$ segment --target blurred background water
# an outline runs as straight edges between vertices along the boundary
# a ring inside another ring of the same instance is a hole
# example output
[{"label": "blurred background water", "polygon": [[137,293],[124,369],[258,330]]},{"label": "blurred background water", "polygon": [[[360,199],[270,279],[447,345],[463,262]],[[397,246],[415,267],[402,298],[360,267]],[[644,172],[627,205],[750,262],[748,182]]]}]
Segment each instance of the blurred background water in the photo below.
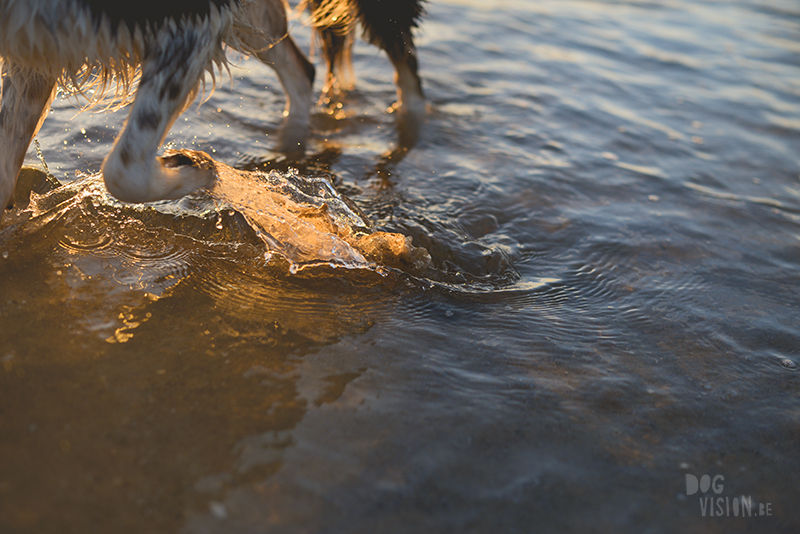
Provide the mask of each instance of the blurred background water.
[{"label": "blurred background water", "polygon": [[[0,532],[254,533],[259,532],[797,532],[800,419],[800,7],[791,0],[496,0],[435,0],[418,35],[421,69],[430,111],[420,144],[402,158],[387,158],[394,142],[392,69],[378,50],[359,43],[354,55],[358,84],[337,114],[318,109],[308,157],[290,164],[271,150],[284,100],[274,73],[252,60],[239,59],[208,102],[183,114],[166,140],[174,147],[198,149],[241,169],[298,169],[302,175],[326,175],[382,230],[407,234],[432,254],[434,274],[331,269],[293,275],[266,268],[258,244],[230,228],[187,226],[181,216],[146,217],[90,202],[56,205],[34,222],[6,216],[0,233]],[[74,103],[58,99],[38,138],[48,167],[61,182],[98,169],[126,113],[77,113]],[[306,47],[311,39],[304,20],[296,20],[291,34]],[[687,496],[687,474],[700,480],[699,490]],[[701,476],[720,477],[710,489]]]}]

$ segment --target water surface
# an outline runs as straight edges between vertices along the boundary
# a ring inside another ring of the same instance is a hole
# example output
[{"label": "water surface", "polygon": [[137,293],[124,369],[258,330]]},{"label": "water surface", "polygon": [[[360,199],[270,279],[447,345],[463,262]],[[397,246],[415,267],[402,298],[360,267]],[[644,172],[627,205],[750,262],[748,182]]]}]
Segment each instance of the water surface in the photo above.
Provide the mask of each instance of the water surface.
[{"label": "water surface", "polygon": [[[421,143],[402,158],[388,157],[394,142],[391,70],[378,50],[360,45],[356,52],[357,88],[334,115],[318,109],[308,159],[291,165],[271,151],[284,101],[272,71],[243,59],[207,102],[181,116],[167,140],[176,148],[197,149],[238,168],[287,171],[330,178],[338,191],[350,197],[378,230],[406,234],[432,254],[432,272],[326,268],[294,273],[270,268],[246,224],[226,211],[209,219],[136,216],[122,208],[87,202],[27,222],[19,212],[0,225],[0,532],[254,533],[259,532],[794,532],[798,531],[800,297],[800,10],[794,2],[746,0],[501,1],[441,0],[432,3],[418,40],[425,91],[431,108]],[[39,136],[46,163],[60,181],[97,171],[125,115],[82,113],[59,99]],[[308,42],[308,30],[297,20],[292,29],[299,42]],[[701,481],[701,489],[687,496],[687,474]],[[745,518],[738,507],[744,495],[753,508]]]}]

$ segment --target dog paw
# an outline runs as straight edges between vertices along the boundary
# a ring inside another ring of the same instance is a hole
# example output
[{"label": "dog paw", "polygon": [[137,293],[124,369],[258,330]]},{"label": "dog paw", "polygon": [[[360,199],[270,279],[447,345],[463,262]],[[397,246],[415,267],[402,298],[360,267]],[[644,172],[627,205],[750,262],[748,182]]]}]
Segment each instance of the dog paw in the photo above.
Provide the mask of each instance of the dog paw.
[{"label": "dog paw", "polygon": [[187,150],[181,150],[167,151],[164,156],[156,158],[158,162],[167,174],[174,187],[165,198],[173,199],[181,197],[204,188],[211,188],[215,184],[218,173],[216,162],[206,152]]},{"label": "dog paw", "polygon": [[164,168],[178,168],[191,167],[205,171],[213,171],[216,166],[215,161],[206,153],[201,151],[183,150],[170,150],[166,151],[164,156],[156,158]]},{"label": "dog paw", "polygon": [[105,161],[102,171],[106,187],[111,194],[122,202],[139,203],[176,199],[203,188],[209,188],[214,185],[217,175],[215,162],[207,153],[197,151],[181,150],[166,153],[163,157],[159,157],[154,160],[122,164],[113,152]]}]

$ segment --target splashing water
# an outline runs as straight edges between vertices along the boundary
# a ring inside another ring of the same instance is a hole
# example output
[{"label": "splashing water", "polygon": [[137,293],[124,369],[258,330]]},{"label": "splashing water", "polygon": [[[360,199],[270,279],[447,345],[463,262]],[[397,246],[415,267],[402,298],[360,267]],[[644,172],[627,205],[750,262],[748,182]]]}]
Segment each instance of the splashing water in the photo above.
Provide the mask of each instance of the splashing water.
[{"label": "splashing water", "polygon": [[273,171],[267,173],[241,171],[214,161],[218,175],[217,181],[210,193],[213,198],[243,215],[266,245],[271,253],[277,253],[291,262],[294,268],[321,262],[350,267],[363,267],[371,263],[420,271],[430,266],[430,256],[424,248],[413,247],[410,237],[395,233],[373,232],[370,224],[360,210],[335,190],[326,178],[306,178],[293,171],[283,174]]},{"label": "splashing water", "polygon": [[41,223],[63,216],[71,209],[82,206],[87,200],[94,208],[107,207],[122,218],[133,212],[159,218],[158,223],[183,228],[191,227],[197,232],[210,231],[209,224],[188,224],[186,218],[198,219],[194,223],[213,222],[213,227],[222,233],[212,231],[204,237],[213,239],[231,235],[231,229],[222,224],[226,214],[242,216],[246,225],[232,225],[234,237],[237,232],[252,230],[266,248],[265,257],[269,260],[278,257],[288,262],[290,272],[295,273],[309,266],[327,265],[333,267],[380,269],[390,266],[419,273],[430,266],[430,256],[424,248],[412,246],[412,238],[402,234],[374,231],[366,218],[355,205],[336,191],[327,179],[319,177],[306,178],[293,170],[283,174],[273,170],[268,173],[241,171],[213,160],[206,153],[184,150],[170,153],[165,157],[184,164],[201,165],[213,169],[218,176],[214,188],[177,200],[138,205],[130,205],[119,202],[108,193],[99,174],[84,176],[69,184],[62,186],[40,171],[26,168],[16,198],[30,200],[29,218]]},{"label": "splashing water", "polygon": [[[793,0],[714,2],[706,0],[503,0],[429,1],[418,45],[429,111],[421,142],[400,160],[382,157],[396,137],[393,115],[384,112],[396,95],[387,60],[362,42],[352,49],[360,83],[331,115],[319,108],[313,115],[308,158],[297,162],[301,175],[325,175],[362,208],[376,229],[409,235],[433,257],[430,273],[289,263],[263,235],[254,189],[275,191],[267,172],[222,177],[218,188],[175,201],[145,206],[114,204],[101,187],[70,179],[49,194],[39,189],[31,208],[7,211],[0,225],[0,456],[0,530],[21,533],[132,531],[165,534],[281,532],[585,532],[800,532],[797,481],[798,393],[800,389],[800,68],[800,3]],[[167,138],[175,147],[201,149],[238,168],[278,168],[289,185],[321,197],[312,179],[295,182],[272,147],[285,97],[272,71],[254,59],[244,59],[206,104],[185,111]],[[126,114],[76,114],[73,103],[57,99],[38,136],[50,168],[59,178],[101,167]],[[752,503],[752,517],[709,514],[710,500],[743,498]],[[720,492],[686,492],[686,475],[724,476]],[[311,40],[311,25],[295,24],[293,35]],[[241,185],[253,207],[224,188]],[[40,162],[32,149],[25,162]]]}]

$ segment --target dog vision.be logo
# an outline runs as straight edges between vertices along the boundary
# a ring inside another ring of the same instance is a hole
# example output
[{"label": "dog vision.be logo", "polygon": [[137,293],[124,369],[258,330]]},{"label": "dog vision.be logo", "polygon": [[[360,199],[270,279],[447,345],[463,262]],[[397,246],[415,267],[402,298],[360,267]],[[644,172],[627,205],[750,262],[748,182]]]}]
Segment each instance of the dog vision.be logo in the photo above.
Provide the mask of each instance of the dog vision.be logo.
[{"label": "dog vision.be logo", "polygon": [[713,478],[709,475],[702,475],[699,480],[695,475],[686,474],[686,495],[691,496],[700,493],[699,498],[700,512],[703,517],[710,516],[741,517],[772,516],[772,503],[757,503],[755,508],[752,497],[743,495],[732,498],[722,495],[724,488],[724,476],[717,474]]}]

